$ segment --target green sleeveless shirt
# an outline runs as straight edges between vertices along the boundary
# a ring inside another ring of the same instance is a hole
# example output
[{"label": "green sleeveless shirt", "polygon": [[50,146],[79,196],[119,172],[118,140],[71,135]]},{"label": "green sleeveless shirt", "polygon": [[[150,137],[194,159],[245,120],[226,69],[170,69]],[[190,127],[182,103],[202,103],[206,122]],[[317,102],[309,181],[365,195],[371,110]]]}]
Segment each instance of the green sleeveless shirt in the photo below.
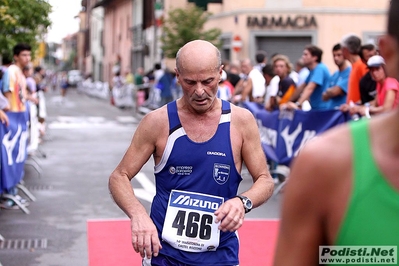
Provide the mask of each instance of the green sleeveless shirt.
[{"label": "green sleeveless shirt", "polygon": [[[369,130],[369,119],[349,123],[353,145],[353,185],[346,212],[340,227],[335,245],[382,246],[399,246],[399,191],[390,185],[388,181],[381,172],[374,159],[371,149]],[[396,177],[399,178],[399,172]],[[338,177],[337,182],[340,182]]]}]

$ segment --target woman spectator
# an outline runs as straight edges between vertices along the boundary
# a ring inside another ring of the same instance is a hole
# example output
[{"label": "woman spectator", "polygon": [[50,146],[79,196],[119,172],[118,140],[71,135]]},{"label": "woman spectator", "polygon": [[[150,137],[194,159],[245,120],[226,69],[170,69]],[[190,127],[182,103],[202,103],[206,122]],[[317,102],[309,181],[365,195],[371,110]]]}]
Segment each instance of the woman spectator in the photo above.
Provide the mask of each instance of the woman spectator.
[{"label": "woman spectator", "polygon": [[389,111],[398,106],[399,100],[399,83],[395,78],[387,77],[385,66],[385,62],[383,58],[379,55],[374,55],[367,61],[367,65],[370,71],[372,78],[377,82],[376,88],[377,92],[377,96],[375,100],[366,105],[352,106],[350,109],[350,113],[353,114],[358,113],[363,116],[365,115],[367,116],[385,112]]}]

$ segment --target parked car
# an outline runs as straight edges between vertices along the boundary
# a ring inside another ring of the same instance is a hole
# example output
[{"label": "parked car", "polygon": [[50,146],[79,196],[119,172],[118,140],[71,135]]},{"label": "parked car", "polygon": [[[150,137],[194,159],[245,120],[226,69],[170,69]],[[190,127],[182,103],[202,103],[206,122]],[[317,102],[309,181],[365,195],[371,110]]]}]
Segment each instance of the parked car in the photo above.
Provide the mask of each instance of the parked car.
[{"label": "parked car", "polygon": [[82,79],[82,75],[80,71],[78,70],[72,70],[68,71],[67,79],[68,81],[68,85],[73,87],[77,86],[77,85]]}]

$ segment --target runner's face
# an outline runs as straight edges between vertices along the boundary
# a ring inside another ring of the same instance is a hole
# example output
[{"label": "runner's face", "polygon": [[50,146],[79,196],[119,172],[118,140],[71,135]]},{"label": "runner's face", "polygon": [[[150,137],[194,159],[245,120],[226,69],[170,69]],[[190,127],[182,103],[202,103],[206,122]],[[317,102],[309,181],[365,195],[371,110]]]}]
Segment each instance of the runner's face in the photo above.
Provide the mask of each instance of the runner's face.
[{"label": "runner's face", "polygon": [[218,84],[220,80],[223,66],[217,68],[213,67],[203,68],[205,69],[199,69],[196,71],[191,71],[185,70],[180,73],[176,70],[177,78],[182,87],[183,93],[186,98],[187,98],[190,105],[193,109],[199,112],[204,112],[209,109],[213,102],[216,97],[217,92],[218,88]]}]

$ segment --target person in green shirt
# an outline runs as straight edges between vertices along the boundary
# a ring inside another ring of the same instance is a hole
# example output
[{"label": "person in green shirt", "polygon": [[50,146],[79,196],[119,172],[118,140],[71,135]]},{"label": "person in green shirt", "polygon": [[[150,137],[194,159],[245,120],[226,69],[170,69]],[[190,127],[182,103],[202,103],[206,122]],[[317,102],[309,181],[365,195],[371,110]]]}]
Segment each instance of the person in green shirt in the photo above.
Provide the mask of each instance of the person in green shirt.
[{"label": "person in green shirt", "polygon": [[140,85],[144,84],[144,78],[143,80],[144,74],[144,69],[141,67],[139,67],[139,69],[138,67],[134,76],[134,84],[136,85]]},{"label": "person in green shirt", "polygon": [[[329,131],[307,144],[293,163],[285,191],[282,210],[282,215],[274,265],[321,265],[319,259],[324,249],[319,246],[348,246],[354,250],[359,249],[354,246],[389,246],[397,250],[399,245],[399,108],[388,113],[367,119],[352,122]],[[387,33],[379,39],[380,54],[385,58],[387,75],[399,79],[399,18],[399,0],[392,0],[389,12]],[[363,259],[374,259],[367,256],[368,252],[359,253]],[[393,255],[393,264],[398,266],[398,256]]]}]

